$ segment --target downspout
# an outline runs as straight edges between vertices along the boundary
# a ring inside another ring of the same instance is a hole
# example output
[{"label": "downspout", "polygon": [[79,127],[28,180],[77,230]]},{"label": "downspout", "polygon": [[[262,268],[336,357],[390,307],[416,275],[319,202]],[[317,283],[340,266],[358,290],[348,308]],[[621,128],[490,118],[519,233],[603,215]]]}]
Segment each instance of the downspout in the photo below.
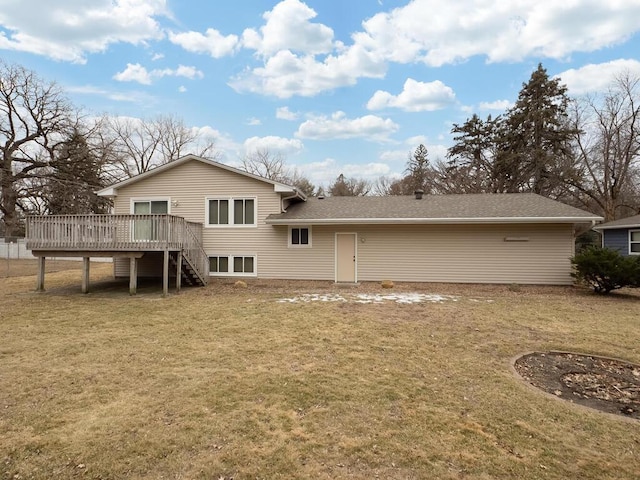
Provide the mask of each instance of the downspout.
[{"label": "downspout", "polygon": [[299,197],[299,193],[296,188],[294,191],[295,192],[293,195],[281,198],[281,213],[285,213],[286,211],[286,209],[284,207],[284,202],[288,200],[290,200],[294,198]]}]

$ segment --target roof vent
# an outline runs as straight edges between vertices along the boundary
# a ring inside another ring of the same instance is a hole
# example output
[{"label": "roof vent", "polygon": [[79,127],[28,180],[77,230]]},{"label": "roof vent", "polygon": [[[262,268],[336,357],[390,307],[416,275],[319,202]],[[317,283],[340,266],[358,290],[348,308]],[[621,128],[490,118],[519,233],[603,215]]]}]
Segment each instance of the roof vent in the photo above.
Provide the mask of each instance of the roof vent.
[{"label": "roof vent", "polygon": [[423,196],[424,192],[422,189],[418,189],[414,191],[415,198],[418,200],[421,200]]}]

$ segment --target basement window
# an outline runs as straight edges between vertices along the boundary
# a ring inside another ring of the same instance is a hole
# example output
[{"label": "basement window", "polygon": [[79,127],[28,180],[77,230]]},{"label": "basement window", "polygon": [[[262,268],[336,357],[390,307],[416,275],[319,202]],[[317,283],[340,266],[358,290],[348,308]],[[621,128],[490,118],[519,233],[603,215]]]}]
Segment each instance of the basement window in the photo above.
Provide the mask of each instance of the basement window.
[{"label": "basement window", "polygon": [[220,255],[218,256],[209,256],[209,272],[210,276],[256,276],[256,256],[250,255]]}]

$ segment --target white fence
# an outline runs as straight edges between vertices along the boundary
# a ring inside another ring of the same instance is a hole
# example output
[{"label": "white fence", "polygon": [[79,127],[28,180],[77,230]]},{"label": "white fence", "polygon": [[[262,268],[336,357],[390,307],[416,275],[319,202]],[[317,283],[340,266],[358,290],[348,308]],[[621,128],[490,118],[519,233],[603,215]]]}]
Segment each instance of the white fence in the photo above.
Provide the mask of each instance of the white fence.
[{"label": "white fence", "polygon": [[[0,259],[35,259],[30,250],[27,249],[25,239],[23,238],[12,239],[8,244],[4,238],[0,237]],[[90,261],[107,262],[112,262],[112,259],[108,257],[92,257]],[[77,260],[82,260],[82,257],[73,257],[69,258],[65,257],[57,257],[52,260],[68,260],[72,261]]]},{"label": "white fence", "polygon": [[5,259],[32,259],[36,258],[31,254],[31,251],[26,248],[26,243],[24,238],[19,238],[14,242],[6,243],[4,238],[0,238],[0,258]]}]

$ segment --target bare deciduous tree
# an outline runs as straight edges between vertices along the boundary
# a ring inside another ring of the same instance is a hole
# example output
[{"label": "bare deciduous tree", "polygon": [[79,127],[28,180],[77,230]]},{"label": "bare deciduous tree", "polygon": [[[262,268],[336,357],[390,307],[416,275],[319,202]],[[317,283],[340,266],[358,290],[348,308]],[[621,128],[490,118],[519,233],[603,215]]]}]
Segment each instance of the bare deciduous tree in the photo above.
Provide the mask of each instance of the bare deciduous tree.
[{"label": "bare deciduous tree", "polygon": [[278,182],[285,182],[289,175],[285,157],[279,152],[275,153],[267,149],[261,148],[245,155],[242,160],[242,164],[241,168],[249,173]]},{"label": "bare deciduous tree", "polygon": [[21,66],[0,62],[0,209],[5,236],[15,236],[20,230],[20,220],[18,214],[19,201],[24,194],[24,185],[28,180],[38,176],[40,171],[47,166],[52,153],[61,139],[72,127],[75,122],[75,116],[72,106],[56,82],[45,82],[33,72]]},{"label": "bare deciduous tree", "polygon": [[367,196],[371,190],[371,184],[367,181],[363,179],[352,178],[348,178],[341,174],[340,174],[335,181],[329,188],[329,194],[332,196]]},{"label": "bare deciduous tree", "polygon": [[583,203],[593,202],[608,221],[637,212],[640,207],[638,203],[637,183],[640,178],[640,78],[634,77],[627,73],[619,77],[609,91],[600,97],[589,97],[576,106],[574,113],[575,128],[581,130],[575,139],[579,169],[578,175],[570,183],[586,198]]},{"label": "bare deciduous tree", "polygon": [[207,158],[213,159],[217,158],[214,142],[200,137],[195,129],[186,127],[183,120],[174,116],[161,116],[149,120],[126,117],[113,117],[105,119],[106,131],[105,135],[115,153],[120,169],[125,176],[129,177],[143,173],[154,167],[173,161],[188,153],[192,153]]},{"label": "bare deciduous tree", "polygon": [[287,167],[285,156],[278,152],[274,153],[267,149],[257,149],[257,150],[244,156],[242,162],[241,169],[258,176],[293,186],[303,193],[308,196],[313,195],[315,187],[298,169]]}]

